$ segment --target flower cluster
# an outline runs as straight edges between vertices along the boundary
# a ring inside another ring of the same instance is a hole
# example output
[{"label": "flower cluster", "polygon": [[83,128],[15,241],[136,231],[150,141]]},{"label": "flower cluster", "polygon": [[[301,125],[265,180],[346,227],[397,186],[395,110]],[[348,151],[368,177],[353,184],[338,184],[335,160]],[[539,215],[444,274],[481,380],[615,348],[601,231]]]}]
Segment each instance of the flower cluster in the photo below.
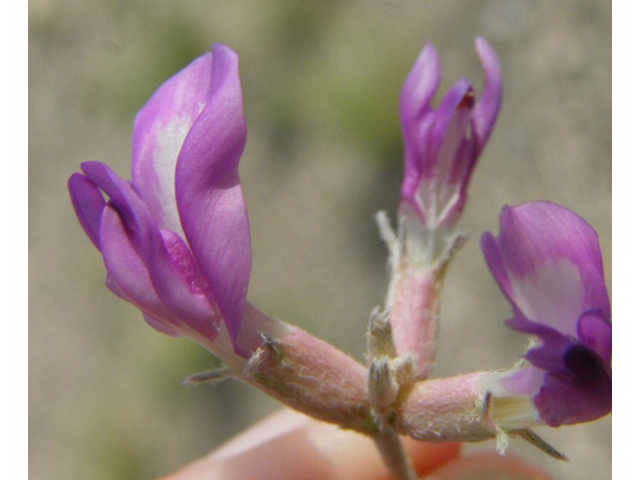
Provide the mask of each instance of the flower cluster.
[{"label": "flower cluster", "polygon": [[536,337],[537,341],[525,354],[530,366],[499,375],[492,390],[496,398],[524,395],[531,399],[535,408],[518,412],[520,416],[530,415],[532,420],[555,426],[591,421],[609,413],[612,407],[612,332],[610,303],[604,279],[602,260],[597,234],[585,220],[563,207],[547,202],[536,202],[511,208],[505,207],[500,218],[501,232],[495,239],[489,232],[482,237],[482,247],[488,264],[498,284],[513,306],[514,317],[506,323],[516,330]]},{"label": "flower cluster", "polygon": [[541,424],[556,426],[592,421],[611,412],[612,370],[611,310],[597,234],[585,220],[561,206],[541,201],[503,209],[498,237],[486,232],[480,241],[490,270],[515,311],[507,326],[536,338],[519,365],[511,370],[473,373],[452,378],[430,379],[438,329],[440,293],[447,266],[465,239],[456,226],[465,205],[470,177],[491,133],[502,101],[502,78],[497,55],[483,38],[475,43],[485,74],[485,89],[477,102],[469,80],[461,79],[444,96],[439,108],[430,107],[440,83],[440,64],[434,45],[426,45],[406,80],[399,104],[406,156],[396,234],[384,213],[378,216],[382,234],[390,249],[391,279],[385,307],[375,311],[370,324],[367,367],[306,332],[265,315],[246,301],[252,264],[249,222],[237,169],[247,136],[236,53],[219,44],[163,84],[137,115],[133,136],[132,181],[125,181],[105,164],[89,161],[68,180],[69,191],[80,224],[104,258],[108,288],[140,309],[149,325],[168,335],[185,335],[203,344],[227,363],[230,373],[307,414],[374,437],[392,468],[403,468],[395,435],[401,432],[426,441],[473,441],[519,434],[552,454],[558,454],[527,428]]}]

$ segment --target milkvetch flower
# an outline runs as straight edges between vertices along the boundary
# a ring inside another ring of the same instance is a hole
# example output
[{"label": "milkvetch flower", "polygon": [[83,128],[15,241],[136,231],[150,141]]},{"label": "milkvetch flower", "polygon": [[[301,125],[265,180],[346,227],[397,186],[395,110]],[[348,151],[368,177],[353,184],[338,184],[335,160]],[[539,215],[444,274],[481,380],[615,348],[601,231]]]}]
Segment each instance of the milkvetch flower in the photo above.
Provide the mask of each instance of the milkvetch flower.
[{"label": "milkvetch flower", "polygon": [[251,251],[248,216],[238,175],[238,164],[245,145],[246,132],[236,54],[226,46],[214,45],[212,51],[197,59],[162,85],[136,117],[133,138],[132,182],[127,182],[101,162],[82,163],[82,173],[76,173],[68,180],[71,198],[79,220],[90,239],[102,253],[107,270],[107,284],[112,291],[139,308],[150,325],[163,333],[190,337],[209,349],[227,364],[223,369],[189,377],[194,383],[229,375],[244,380],[297,409],[321,419],[352,428],[364,428],[368,418],[366,399],[365,368],[346,354],[300,329],[269,317],[251,305],[246,298],[251,268]]},{"label": "milkvetch flower", "polygon": [[478,101],[468,78],[461,78],[445,95],[439,107],[430,106],[440,84],[441,68],[437,51],[430,42],[425,46],[407,77],[400,98],[400,117],[405,146],[405,170],[398,216],[398,235],[394,234],[385,215],[378,216],[383,237],[389,246],[392,277],[385,306],[389,312],[398,354],[412,356],[415,360],[417,378],[423,379],[429,375],[434,360],[438,328],[439,294],[445,266],[462,243],[463,237],[455,228],[464,207],[469,180],[476,163],[488,140],[499,111],[502,97],[502,83],[500,65],[496,54],[486,40],[478,38],[475,45],[485,73],[485,87]]},{"label": "milkvetch flower", "polygon": [[612,412],[612,333],[610,301],[605,283],[602,259],[597,233],[586,221],[566,208],[547,202],[535,202],[515,207],[505,207],[500,218],[500,232],[497,238],[486,232],[481,242],[487,262],[498,284],[513,306],[514,317],[506,323],[516,330],[534,336],[536,340],[524,356],[530,365],[498,376],[491,381],[492,394],[498,403],[506,401],[513,407],[515,398],[531,400],[521,403],[521,408],[510,408],[510,415],[520,416],[520,421],[542,422],[554,426],[592,421]]},{"label": "milkvetch flower", "polygon": [[468,183],[477,161],[488,140],[499,111],[502,95],[502,82],[499,62],[496,54],[487,41],[480,37],[476,41],[476,48],[484,69],[486,79],[483,94],[477,102],[470,81],[463,77],[448,91],[437,109],[430,107],[440,83],[441,71],[440,61],[435,47],[430,43],[425,46],[404,84],[400,101],[400,115],[405,144],[405,171],[401,194],[402,212],[412,217],[417,216],[421,223],[430,228],[449,226],[457,222],[465,203]]},{"label": "milkvetch flower", "polygon": [[246,300],[251,268],[251,248],[248,216],[238,174],[238,164],[246,142],[246,128],[236,54],[226,46],[214,45],[211,51],[197,59],[162,85],[136,116],[133,137],[132,181],[128,183],[102,162],[82,163],[82,173],[73,174],[68,184],[73,204],[79,220],[90,239],[103,255],[108,274],[107,284],[113,292],[140,308],[149,324],[166,334],[191,336],[208,345],[227,361],[235,361],[236,352],[246,357],[257,343],[257,328],[243,329],[243,324],[260,324],[260,332],[267,332],[277,327],[273,321],[260,314]]}]

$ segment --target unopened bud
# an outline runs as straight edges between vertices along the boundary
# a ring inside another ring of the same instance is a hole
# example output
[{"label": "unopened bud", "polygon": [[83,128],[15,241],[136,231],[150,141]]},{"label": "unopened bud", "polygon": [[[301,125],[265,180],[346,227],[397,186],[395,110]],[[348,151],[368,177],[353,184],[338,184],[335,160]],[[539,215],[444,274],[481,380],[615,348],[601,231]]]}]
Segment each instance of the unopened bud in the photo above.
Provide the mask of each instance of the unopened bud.
[{"label": "unopened bud", "polygon": [[393,338],[393,334],[389,316],[387,311],[382,311],[377,306],[373,311],[370,318],[367,335],[367,350],[369,362],[376,358],[386,357],[391,358],[396,357],[396,351]]},{"label": "unopened bud", "polygon": [[396,400],[399,392],[399,386],[395,379],[387,358],[374,359],[369,366],[368,383],[368,397],[371,404],[374,409],[380,411],[385,409],[392,405]]}]

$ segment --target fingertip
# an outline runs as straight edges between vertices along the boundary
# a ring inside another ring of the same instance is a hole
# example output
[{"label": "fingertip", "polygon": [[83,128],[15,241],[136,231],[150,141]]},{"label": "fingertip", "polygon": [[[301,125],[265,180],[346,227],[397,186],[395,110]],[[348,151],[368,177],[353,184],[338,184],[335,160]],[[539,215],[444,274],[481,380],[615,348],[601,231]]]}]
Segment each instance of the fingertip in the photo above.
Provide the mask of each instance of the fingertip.
[{"label": "fingertip", "polygon": [[418,475],[422,476],[439,468],[445,464],[457,458],[460,454],[462,447],[460,443],[451,443],[433,444],[416,440],[409,437],[403,437],[403,443],[407,452]]},{"label": "fingertip", "polygon": [[[365,435],[341,429],[334,425],[317,421],[296,412],[286,409],[277,412],[234,438],[208,456],[191,464],[163,480],[242,480],[250,478],[256,480],[338,480],[347,478],[351,480],[390,480],[386,468],[373,441]],[[459,444],[431,444],[403,438],[408,453],[418,473],[424,475],[457,457],[460,451]]]}]

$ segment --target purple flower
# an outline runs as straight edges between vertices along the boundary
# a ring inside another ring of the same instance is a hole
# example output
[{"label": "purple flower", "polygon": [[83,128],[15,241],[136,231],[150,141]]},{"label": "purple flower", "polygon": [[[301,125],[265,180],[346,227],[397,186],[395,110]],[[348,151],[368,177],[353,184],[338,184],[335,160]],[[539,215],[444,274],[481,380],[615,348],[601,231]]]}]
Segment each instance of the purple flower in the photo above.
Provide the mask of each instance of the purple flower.
[{"label": "purple flower", "polygon": [[602,259],[597,234],[587,222],[569,210],[549,202],[535,202],[515,207],[504,207],[500,219],[500,234],[495,239],[488,231],[482,238],[481,244],[488,264],[499,285],[513,306],[514,316],[506,324],[519,331],[537,337],[538,343],[528,350],[525,356],[530,365],[501,379],[502,388],[511,393],[529,395],[541,419],[547,424],[553,426],[591,421],[610,413],[612,408],[612,331],[610,302],[604,279]]},{"label": "purple flower", "polygon": [[90,239],[101,252],[108,272],[107,284],[112,291],[141,309],[147,322],[160,331],[172,335],[187,335],[205,342],[215,342],[221,334],[240,353],[243,349],[238,340],[244,316],[255,320],[255,311],[246,301],[251,268],[251,249],[248,217],[238,174],[238,164],[246,142],[246,131],[237,55],[226,46],[214,45],[212,51],[198,58],[162,85],[137,115],[133,136],[132,182],[124,181],[106,165],[96,162],[82,163],[82,172],[71,176],[68,183],[72,201],[79,220]]},{"label": "purple flower", "polygon": [[499,62],[496,54],[485,39],[477,38],[476,48],[484,68],[486,79],[484,92],[477,104],[469,79],[461,78],[444,97],[437,111],[431,108],[430,103],[439,87],[441,70],[439,58],[435,48],[430,42],[426,45],[416,62],[404,85],[400,101],[400,114],[405,143],[405,173],[402,188],[402,198],[403,210],[413,211],[425,225],[436,227],[454,224],[459,217],[465,204],[467,186],[474,167],[489,137],[500,107],[502,94],[502,82]]}]

